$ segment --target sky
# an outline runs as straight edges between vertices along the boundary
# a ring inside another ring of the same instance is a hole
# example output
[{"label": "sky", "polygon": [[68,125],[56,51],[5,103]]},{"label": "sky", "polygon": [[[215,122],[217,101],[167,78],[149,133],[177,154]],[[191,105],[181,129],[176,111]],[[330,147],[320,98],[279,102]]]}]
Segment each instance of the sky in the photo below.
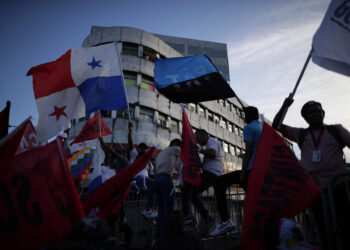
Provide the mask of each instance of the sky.
[{"label": "sky", "polygon": [[[92,26],[126,26],[133,27],[153,33],[226,43],[228,50],[230,73],[230,85],[239,97],[250,105],[256,106],[271,121],[285,98],[292,91],[310,50],[313,36],[320,24],[329,4],[330,0],[210,0],[179,0],[175,1],[159,0],[117,0],[113,1],[69,0],[34,0],[30,1],[0,0],[0,7],[0,53],[0,71],[2,75],[0,98],[0,109],[4,108],[7,99],[12,102],[10,118],[10,125],[18,125],[29,116],[33,116],[33,122],[36,126],[38,115],[32,85],[32,78],[25,75],[32,66],[55,60],[65,53],[68,49],[81,47],[83,40],[89,35]],[[350,78],[326,70],[314,64],[310,61],[295,96],[295,101],[289,110],[284,122],[291,125],[306,127],[306,123],[300,115],[301,106],[308,100],[315,100],[321,102],[326,113],[325,123],[330,124],[340,123],[350,130],[350,113],[345,111],[350,97]],[[345,153],[350,161],[349,150]]]}]

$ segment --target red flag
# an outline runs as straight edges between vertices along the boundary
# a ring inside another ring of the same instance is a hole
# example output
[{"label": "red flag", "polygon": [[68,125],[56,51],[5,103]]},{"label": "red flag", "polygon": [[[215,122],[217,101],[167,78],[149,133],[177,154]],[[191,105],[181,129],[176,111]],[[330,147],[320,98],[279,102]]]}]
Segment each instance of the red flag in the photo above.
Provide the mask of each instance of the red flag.
[{"label": "red flag", "polygon": [[[97,112],[92,118],[88,120],[77,137],[75,137],[74,141],[70,143],[70,145],[84,141],[89,140],[95,139],[99,137],[99,116]],[[112,134],[112,132],[102,118],[101,121],[101,136],[105,136],[111,134]]]},{"label": "red flag", "polygon": [[310,205],[312,201],[318,197],[320,190],[311,177],[302,167],[292,151],[286,144],[281,136],[270,126],[264,122],[263,130],[258,147],[256,152],[252,170],[249,177],[248,190],[244,204],[244,216],[241,243],[243,249],[262,249],[263,245],[263,237],[265,224],[268,219],[277,219],[283,217],[291,217],[305,210]]},{"label": "red flag", "polygon": [[6,106],[0,113],[0,140],[8,134],[9,122],[9,117],[11,101],[7,101]]},{"label": "red flag", "polygon": [[155,151],[155,147],[151,147],[146,154],[140,157],[127,167],[122,170],[116,175],[104,183],[95,191],[88,197],[84,204],[85,211],[89,213],[97,207],[98,211],[97,216],[104,218],[111,214],[117,214],[119,211],[127,195],[130,188],[130,182],[137,173],[144,169],[151,158],[154,151]]},{"label": "red flag", "polygon": [[66,164],[66,160],[64,154],[62,144],[58,139],[44,146],[36,148],[25,152],[4,162],[0,170],[0,190],[1,194],[0,205],[0,234],[1,248],[8,249],[36,249],[40,247],[64,240],[68,233],[72,225],[81,220],[84,216],[84,212],[76,189],[74,185],[72,177]]},{"label": "red flag", "polygon": [[201,183],[200,170],[199,171],[200,164],[200,160],[197,149],[197,143],[191,126],[184,108],[182,108],[182,145],[181,150],[180,157],[183,163],[183,167],[182,174],[183,180],[193,185],[197,186]]},{"label": "red flag", "polygon": [[17,154],[21,153],[25,151],[39,146],[39,143],[36,134],[36,132],[31,122],[29,117],[12,131],[11,133],[0,142],[0,159],[4,159],[11,158]]}]

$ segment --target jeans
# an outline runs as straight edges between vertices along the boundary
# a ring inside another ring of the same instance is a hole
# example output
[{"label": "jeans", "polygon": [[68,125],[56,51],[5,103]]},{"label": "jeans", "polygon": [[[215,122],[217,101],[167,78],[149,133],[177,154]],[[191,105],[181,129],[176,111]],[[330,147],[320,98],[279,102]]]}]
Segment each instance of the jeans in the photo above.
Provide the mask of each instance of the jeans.
[{"label": "jeans", "polygon": [[209,216],[208,210],[207,210],[198,195],[211,186],[213,186],[216,199],[218,212],[220,216],[221,221],[226,221],[231,218],[229,217],[226,193],[226,188],[231,185],[240,183],[240,177],[241,171],[237,171],[231,172],[225,175],[217,176],[205,170],[201,175],[202,180],[199,186],[195,188],[192,200],[193,204],[201,215],[203,219],[208,220]]},{"label": "jeans", "polygon": [[150,178],[146,177],[139,176],[134,180],[136,181],[135,185],[135,189],[136,189],[138,193],[141,190],[146,191],[146,197],[147,199],[145,208],[148,209],[152,208],[154,204],[155,189],[154,180]]},{"label": "jeans", "polygon": [[167,226],[170,215],[173,210],[174,202],[173,198],[174,190],[174,186],[170,175],[157,175],[154,180],[155,190],[156,195],[158,200],[158,214],[156,226],[156,231],[155,236],[156,240],[160,239],[164,235],[166,234],[167,230]]},{"label": "jeans", "polygon": [[181,195],[182,207],[181,211],[185,218],[186,217],[190,215],[191,215],[190,207],[190,203],[192,199],[193,189],[194,191],[194,186],[186,182],[185,181],[181,187],[180,185]]}]

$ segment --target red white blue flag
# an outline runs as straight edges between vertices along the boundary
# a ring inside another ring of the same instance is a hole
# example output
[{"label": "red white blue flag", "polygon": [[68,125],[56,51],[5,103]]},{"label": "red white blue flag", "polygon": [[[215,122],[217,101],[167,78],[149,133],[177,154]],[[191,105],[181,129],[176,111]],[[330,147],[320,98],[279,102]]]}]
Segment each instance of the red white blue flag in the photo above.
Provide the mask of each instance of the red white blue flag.
[{"label": "red white blue flag", "polygon": [[113,43],[95,47],[74,49],[68,50],[65,54],[55,61],[43,64],[32,68],[28,71],[27,75],[33,75],[33,88],[39,114],[39,119],[37,129],[39,138],[42,142],[54,136],[59,132],[68,128],[71,120],[87,116],[92,112],[99,110],[121,110],[127,108],[127,101],[122,73],[117,46]]}]

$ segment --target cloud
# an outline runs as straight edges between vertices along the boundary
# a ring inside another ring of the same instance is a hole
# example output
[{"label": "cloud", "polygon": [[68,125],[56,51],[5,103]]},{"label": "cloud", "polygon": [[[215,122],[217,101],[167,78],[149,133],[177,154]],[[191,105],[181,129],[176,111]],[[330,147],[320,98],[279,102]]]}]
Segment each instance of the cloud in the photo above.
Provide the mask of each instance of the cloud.
[{"label": "cloud", "polygon": [[[239,97],[250,105],[257,106],[267,119],[272,120],[282,104],[283,100],[292,91],[310,50],[313,36],[321,22],[327,6],[327,1],[320,2],[314,1],[303,3],[297,0],[297,4],[284,6],[265,14],[265,18],[271,20],[270,24],[252,27],[249,32],[240,37],[235,34],[228,46],[231,85]],[[350,130],[350,113],[345,111],[350,97],[350,87],[349,78],[326,70],[317,66],[310,61],[294,98],[294,103],[289,110],[285,119],[285,123],[297,126],[306,127],[307,125],[300,115],[300,109],[307,100],[316,100],[321,102],[326,112],[325,122],[329,124],[341,123]],[[346,156],[350,160],[350,151],[346,149]]]}]

